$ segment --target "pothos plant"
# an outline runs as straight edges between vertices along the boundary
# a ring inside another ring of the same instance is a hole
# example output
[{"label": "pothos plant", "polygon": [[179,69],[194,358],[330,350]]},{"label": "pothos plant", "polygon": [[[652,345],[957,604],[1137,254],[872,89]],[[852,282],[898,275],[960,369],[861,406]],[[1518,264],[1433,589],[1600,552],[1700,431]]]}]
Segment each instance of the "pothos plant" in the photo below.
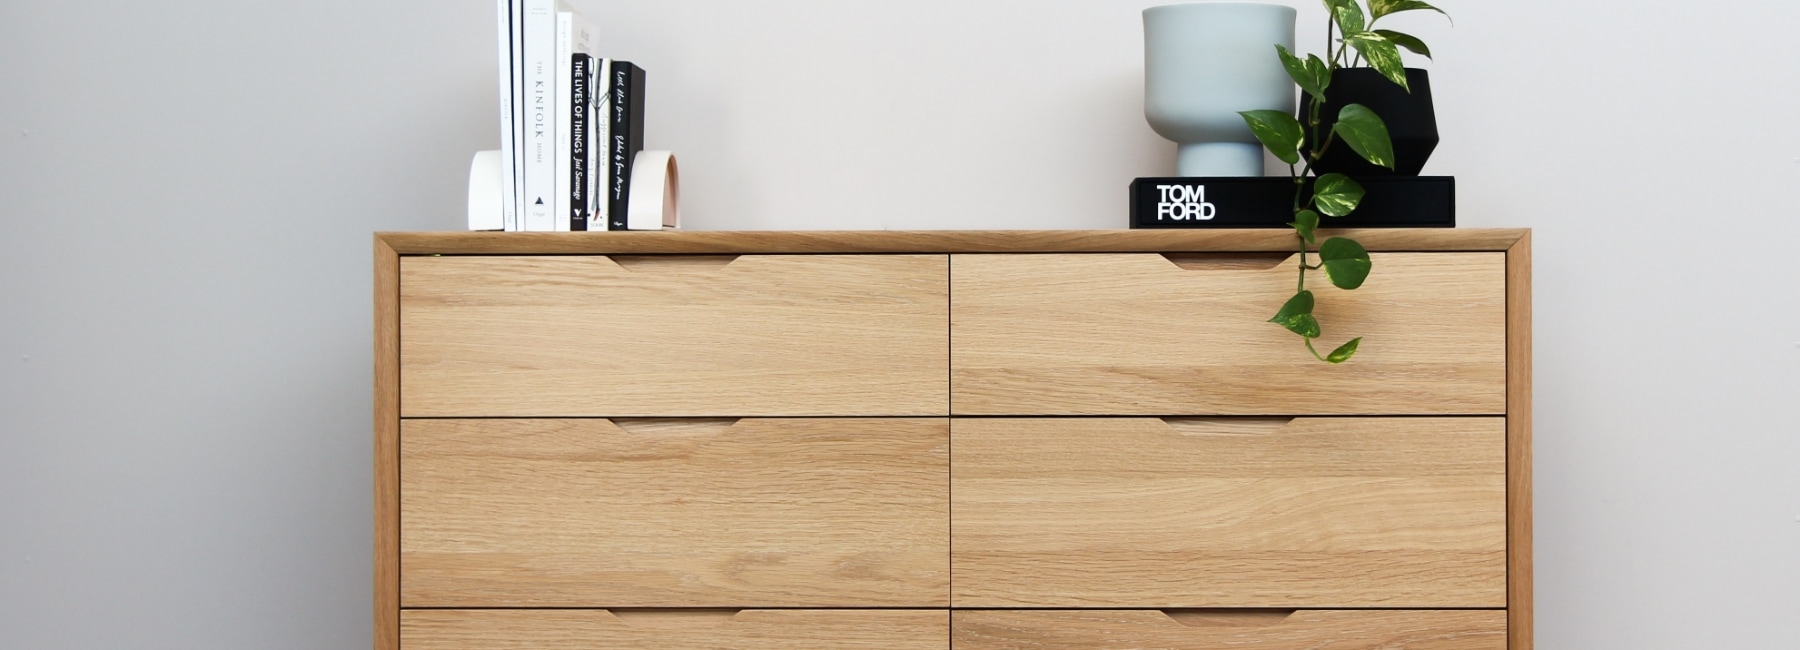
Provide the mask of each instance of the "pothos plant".
[{"label": "pothos plant", "polygon": [[[1343,217],[1354,211],[1364,198],[1365,188],[1341,172],[1313,176],[1315,164],[1339,140],[1370,163],[1392,169],[1395,163],[1391,140],[1384,121],[1366,106],[1353,103],[1343,106],[1333,127],[1321,133],[1321,115],[1335,70],[1365,63],[1410,93],[1399,49],[1430,57],[1429,48],[1418,38],[1397,31],[1374,29],[1375,23],[1388,15],[1417,10],[1445,12],[1418,0],[1366,0],[1367,10],[1356,0],[1323,0],[1329,14],[1326,59],[1310,53],[1304,61],[1280,44],[1275,48],[1288,74],[1310,100],[1302,108],[1307,122],[1282,111],[1260,110],[1240,113],[1259,141],[1280,160],[1288,164],[1294,185],[1293,223],[1300,254],[1297,293],[1269,320],[1304,338],[1306,347],[1319,360],[1336,365],[1354,356],[1362,340],[1359,336],[1321,356],[1312,341],[1321,336],[1321,327],[1314,315],[1315,297],[1307,288],[1307,272],[1321,270],[1332,284],[1347,291],[1360,288],[1372,270],[1372,260],[1363,245],[1347,237],[1332,237],[1318,245],[1315,235],[1323,217]],[[1310,246],[1317,244],[1318,263],[1309,264]]]}]

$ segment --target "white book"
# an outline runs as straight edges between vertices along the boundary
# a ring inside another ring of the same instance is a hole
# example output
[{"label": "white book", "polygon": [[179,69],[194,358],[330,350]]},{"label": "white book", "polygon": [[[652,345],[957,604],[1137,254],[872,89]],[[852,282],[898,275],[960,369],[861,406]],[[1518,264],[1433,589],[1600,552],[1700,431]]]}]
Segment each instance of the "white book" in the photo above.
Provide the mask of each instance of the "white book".
[{"label": "white book", "polygon": [[568,207],[569,201],[568,193],[571,110],[571,77],[568,70],[573,50],[572,46],[573,12],[559,10],[556,14],[556,37],[552,71],[555,102],[553,106],[555,114],[553,136],[551,210],[551,231],[569,231]]},{"label": "white book", "polygon": [[555,65],[557,0],[525,0],[524,34],[525,62],[525,126],[523,231],[551,231],[555,228],[552,214],[556,184],[554,176],[555,171],[556,113],[555,75],[560,66]]},{"label": "white book", "polygon": [[[515,175],[517,162],[516,127],[514,120],[514,95],[515,83],[513,45],[513,8],[517,3],[513,0],[496,0],[497,7],[498,39],[498,87],[501,155],[500,197],[503,229],[512,230],[516,219],[518,206],[517,179]],[[471,229],[478,225],[471,223]]]},{"label": "white book", "polygon": [[568,185],[571,181],[572,133],[568,126],[572,124],[572,72],[569,65],[576,51],[592,55],[594,48],[594,29],[591,23],[578,14],[568,11],[557,11],[555,63],[556,131],[554,158],[554,188],[552,200],[553,230],[568,232],[571,228],[571,189]]},{"label": "white book", "polygon": [[595,73],[590,84],[594,101],[590,119],[589,178],[588,195],[591,199],[589,225],[589,230],[607,230],[609,222],[611,165],[608,161],[611,149],[612,97],[612,83],[611,60],[595,58]]},{"label": "white book", "polygon": [[515,203],[515,216],[512,229],[516,231],[524,231],[525,214],[524,210],[525,150],[524,140],[528,125],[521,114],[526,108],[525,51],[524,41],[525,17],[524,0],[510,0],[512,19],[511,34],[513,45],[513,104],[515,147],[514,155]]},{"label": "white book", "polygon": [[[501,79],[508,83],[507,96],[502,100],[509,102],[503,116],[510,121],[510,130],[503,132],[503,172],[502,183],[511,182],[510,205],[505,208],[506,230],[523,230],[524,176],[526,121],[524,113],[526,106],[525,54],[523,41],[525,0],[507,0],[497,3],[497,8],[503,4],[505,11],[504,17],[496,16],[504,32],[505,43],[501,45],[506,59],[501,70]],[[504,147],[508,139],[512,144]],[[511,175],[504,175],[509,169]]]}]

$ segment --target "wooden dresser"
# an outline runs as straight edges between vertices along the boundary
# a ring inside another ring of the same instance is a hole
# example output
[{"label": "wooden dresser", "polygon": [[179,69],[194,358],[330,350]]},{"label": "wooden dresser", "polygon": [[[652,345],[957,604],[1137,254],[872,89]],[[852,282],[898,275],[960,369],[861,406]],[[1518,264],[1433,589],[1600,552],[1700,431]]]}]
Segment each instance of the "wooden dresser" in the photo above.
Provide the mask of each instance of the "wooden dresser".
[{"label": "wooden dresser", "polygon": [[478,233],[376,236],[375,645],[376,650],[932,650],[1170,649],[1521,650],[1531,649],[1530,294],[1529,232],[1521,230],[1388,230],[1348,232],[1371,249],[1376,269],[1363,289],[1348,293],[1315,281],[1326,346],[1363,335],[1362,352],[1341,367],[1316,362],[1293,334],[1266,321],[1293,291],[1292,232],[1251,231]]}]

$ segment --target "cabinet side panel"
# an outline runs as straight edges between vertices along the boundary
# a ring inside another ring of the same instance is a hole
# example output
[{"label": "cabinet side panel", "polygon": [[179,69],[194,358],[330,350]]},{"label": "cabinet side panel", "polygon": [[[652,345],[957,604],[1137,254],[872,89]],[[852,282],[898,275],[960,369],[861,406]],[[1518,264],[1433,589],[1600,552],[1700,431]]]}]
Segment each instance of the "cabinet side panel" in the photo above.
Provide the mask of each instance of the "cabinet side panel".
[{"label": "cabinet side panel", "polygon": [[1507,389],[1508,455],[1508,569],[1509,650],[1530,650],[1533,646],[1533,608],[1532,423],[1532,309],[1530,235],[1528,231],[1507,253],[1508,329]]},{"label": "cabinet side panel", "polygon": [[378,236],[375,241],[374,276],[374,492],[375,498],[374,517],[374,650],[399,650],[399,474],[398,459],[399,427],[399,260],[396,251]]}]

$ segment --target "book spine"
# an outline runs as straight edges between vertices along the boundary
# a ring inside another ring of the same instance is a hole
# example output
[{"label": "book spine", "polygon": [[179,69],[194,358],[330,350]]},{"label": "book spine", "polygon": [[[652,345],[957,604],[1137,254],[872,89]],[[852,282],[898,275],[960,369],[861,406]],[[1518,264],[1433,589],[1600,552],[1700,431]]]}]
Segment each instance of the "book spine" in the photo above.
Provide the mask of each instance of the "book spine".
[{"label": "book spine", "polygon": [[513,114],[512,31],[511,0],[496,0],[497,16],[498,87],[501,155],[501,191],[502,229],[510,230],[516,218],[517,206],[517,189],[514,176],[516,161],[515,127]]},{"label": "book spine", "polygon": [[610,83],[612,64],[610,59],[596,59],[592,70],[593,116],[591,120],[589,178],[590,216],[588,220],[592,230],[609,230],[609,221],[611,164],[609,164],[612,120]]},{"label": "book spine", "polygon": [[630,62],[619,61],[614,63],[613,78],[613,115],[611,139],[612,158],[611,199],[608,224],[610,230],[628,230],[629,183],[632,165],[636,154],[643,148],[645,72]]},{"label": "book spine", "polygon": [[588,54],[578,52],[572,55],[570,69],[570,94],[569,147],[567,163],[569,185],[565,200],[567,204],[567,229],[571,231],[587,231],[589,197],[588,164],[588,127],[590,108],[589,89],[592,59]]},{"label": "book spine", "polygon": [[574,50],[572,42],[574,17],[571,11],[557,11],[556,16],[556,38],[553,59],[555,125],[553,129],[552,179],[550,214],[552,218],[550,229],[556,231],[569,231],[570,191],[566,184],[570,175],[571,143],[569,129],[573,106],[570,100],[571,86],[570,66]]},{"label": "book spine", "polygon": [[551,216],[554,189],[555,113],[554,55],[556,42],[554,0],[526,0],[524,43],[526,55],[526,103],[525,198],[523,230],[548,231],[554,229]]},{"label": "book spine", "polygon": [[525,117],[526,104],[525,55],[523,38],[524,28],[524,0],[508,0],[508,38],[510,42],[509,60],[506,68],[510,77],[512,129],[511,174],[514,191],[512,201],[511,221],[504,227],[510,231],[520,231],[524,229],[524,186],[525,138],[527,121]]}]

